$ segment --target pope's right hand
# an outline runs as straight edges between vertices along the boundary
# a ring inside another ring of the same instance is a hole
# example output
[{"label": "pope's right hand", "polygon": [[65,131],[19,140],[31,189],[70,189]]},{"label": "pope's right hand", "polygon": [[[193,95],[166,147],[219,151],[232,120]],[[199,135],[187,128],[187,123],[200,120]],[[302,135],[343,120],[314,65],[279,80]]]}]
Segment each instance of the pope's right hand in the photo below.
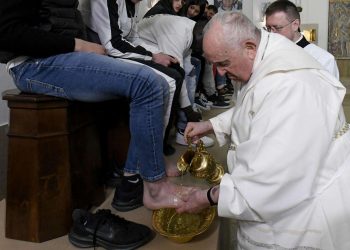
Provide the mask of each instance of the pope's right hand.
[{"label": "pope's right hand", "polygon": [[187,143],[187,139],[190,139],[192,143],[197,143],[200,138],[214,131],[211,123],[210,121],[203,121],[201,122],[188,122],[184,133],[184,137]]}]

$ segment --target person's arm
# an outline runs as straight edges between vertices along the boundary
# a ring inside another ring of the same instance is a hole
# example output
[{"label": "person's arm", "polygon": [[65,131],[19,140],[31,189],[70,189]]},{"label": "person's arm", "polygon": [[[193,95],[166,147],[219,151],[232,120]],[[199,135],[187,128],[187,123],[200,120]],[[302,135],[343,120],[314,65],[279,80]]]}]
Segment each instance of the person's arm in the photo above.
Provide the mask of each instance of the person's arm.
[{"label": "person's arm", "polygon": [[148,60],[152,60],[152,53],[144,48],[140,46],[136,46],[127,40],[123,36],[123,32],[119,26],[119,23],[125,22],[129,20],[118,20],[124,17],[119,17],[118,10],[119,7],[116,1],[110,1],[104,0],[102,1],[91,1],[91,18],[90,23],[92,30],[96,32],[98,35],[102,45],[106,48],[108,55],[115,57],[128,58],[132,58]]}]

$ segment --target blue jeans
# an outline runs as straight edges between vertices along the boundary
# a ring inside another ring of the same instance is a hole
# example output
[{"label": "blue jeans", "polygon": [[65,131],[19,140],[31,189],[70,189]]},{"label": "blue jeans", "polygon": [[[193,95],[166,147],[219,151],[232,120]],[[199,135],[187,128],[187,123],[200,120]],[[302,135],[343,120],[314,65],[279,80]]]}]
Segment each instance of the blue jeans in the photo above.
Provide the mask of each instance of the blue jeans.
[{"label": "blue jeans", "polygon": [[126,96],[130,101],[130,123],[131,139],[128,152],[127,160],[125,164],[125,171],[131,173],[139,173],[145,181],[155,181],[165,177],[165,165],[163,155],[163,118],[164,108],[168,100],[169,90],[168,84],[165,80],[146,65],[130,64],[122,60],[90,53],[74,53],[63,54],[41,59],[30,59],[19,65],[10,69],[11,74],[17,87],[24,92],[43,94],[74,100],[86,102],[97,102],[110,100]]},{"label": "blue jeans", "polygon": [[227,78],[226,75],[220,75],[217,71],[215,77],[216,87],[219,88],[220,88],[221,85],[222,87],[226,85]]}]

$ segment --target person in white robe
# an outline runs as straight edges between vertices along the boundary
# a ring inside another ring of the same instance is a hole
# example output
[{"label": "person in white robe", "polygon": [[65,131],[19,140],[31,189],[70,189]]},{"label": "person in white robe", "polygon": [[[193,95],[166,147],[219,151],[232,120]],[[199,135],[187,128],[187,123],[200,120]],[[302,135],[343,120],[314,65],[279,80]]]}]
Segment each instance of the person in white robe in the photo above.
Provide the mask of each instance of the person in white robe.
[{"label": "person in white robe", "polygon": [[338,79],[339,79],[339,72],[336,61],[333,55],[329,53],[329,52],[306,40],[303,34],[300,33],[300,15],[297,8],[295,4],[289,1],[275,1],[269,5],[265,12],[266,20],[266,29],[271,32],[278,33],[286,37],[301,47],[309,54],[317,60],[321,65]]},{"label": "person in white robe", "polygon": [[194,140],[213,132],[221,146],[229,144],[227,156],[228,173],[224,174],[220,184],[209,189],[193,188],[193,192],[185,198],[185,203],[177,212],[196,212],[211,205],[217,205],[219,216],[237,219],[238,224],[237,235],[238,249],[291,249],[298,249],[350,250],[350,138],[349,125],[346,121],[342,107],[342,102],[346,91],[342,84],[301,48],[282,36],[257,29],[249,19],[242,14],[233,12],[224,12],[216,14],[206,27],[203,42],[203,49],[206,58],[217,66],[218,71],[226,73],[229,78],[242,82],[237,94],[237,102],[233,108],[207,121],[187,124],[185,136]]}]

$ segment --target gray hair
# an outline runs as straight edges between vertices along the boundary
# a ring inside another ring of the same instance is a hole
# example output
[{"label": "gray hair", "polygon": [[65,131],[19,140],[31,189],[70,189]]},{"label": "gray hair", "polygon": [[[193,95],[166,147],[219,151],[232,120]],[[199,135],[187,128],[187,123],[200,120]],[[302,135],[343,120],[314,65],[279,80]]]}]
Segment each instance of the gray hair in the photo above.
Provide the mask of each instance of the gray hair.
[{"label": "gray hair", "polygon": [[209,30],[214,23],[219,23],[222,27],[222,34],[217,34],[222,36],[223,41],[229,46],[234,49],[239,48],[242,44],[242,42],[251,39],[259,43],[261,35],[261,32],[246,16],[239,12],[235,11],[224,11],[214,15],[204,29],[204,34]]}]

